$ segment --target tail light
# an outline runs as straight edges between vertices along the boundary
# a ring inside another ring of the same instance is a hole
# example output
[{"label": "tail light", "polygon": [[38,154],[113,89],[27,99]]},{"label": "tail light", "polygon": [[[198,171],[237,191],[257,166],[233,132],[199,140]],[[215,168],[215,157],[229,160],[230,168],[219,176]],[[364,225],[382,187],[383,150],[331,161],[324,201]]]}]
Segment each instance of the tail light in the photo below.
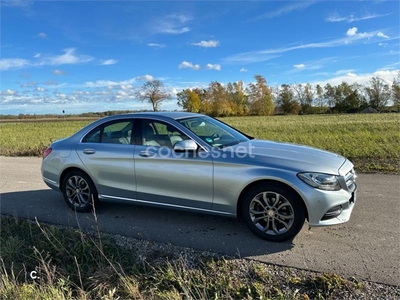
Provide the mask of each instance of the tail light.
[{"label": "tail light", "polygon": [[52,148],[50,147],[48,147],[43,153],[43,159],[44,159],[52,152]]}]

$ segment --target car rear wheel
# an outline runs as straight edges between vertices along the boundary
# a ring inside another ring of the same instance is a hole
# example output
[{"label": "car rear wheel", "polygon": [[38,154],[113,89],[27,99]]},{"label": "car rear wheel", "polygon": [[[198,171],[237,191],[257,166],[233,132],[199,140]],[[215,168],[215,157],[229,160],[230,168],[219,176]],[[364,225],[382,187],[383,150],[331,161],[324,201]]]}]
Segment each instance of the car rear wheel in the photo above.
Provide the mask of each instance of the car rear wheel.
[{"label": "car rear wheel", "polygon": [[305,220],[305,212],[299,196],[294,192],[279,184],[269,183],[264,183],[251,188],[244,196],[242,204],[242,210],[246,224],[254,234],[263,239],[274,242],[281,242],[286,241],[295,237],[301,229]]},{"label": "car rear wheel", "polygon": [[80,171],[72,171],[66,175],[63,181],[62,186],[62,190],[64,198],[68,205],[74,210],[81,212],[85,212],[90,211],[97,202],[98,201],[98,197],[96,189],[92,181],[88,175]]}]

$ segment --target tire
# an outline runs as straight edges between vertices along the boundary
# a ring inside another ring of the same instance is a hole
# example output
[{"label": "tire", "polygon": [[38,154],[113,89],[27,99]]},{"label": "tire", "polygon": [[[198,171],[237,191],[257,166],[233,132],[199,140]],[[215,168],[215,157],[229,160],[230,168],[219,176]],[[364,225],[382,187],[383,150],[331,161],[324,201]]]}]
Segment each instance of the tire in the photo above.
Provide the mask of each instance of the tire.
[{"label": "tire", "polygon": [[98,200],[98,196],[97,191],[92,181],[88,175],[80,171],[76,170],[68,173],[65,177],[62,184],[62,192],[65,200],[70,208],[78,212],[87,212],[92,210],[93,205],[97,204]]},{"label": "tire", "polygon": [[245,194],[242,204],[242,211],[244,219],[247,225],[252,232],[259,237],[265,240],[273,242],[283,242],[294,238],[302,228],[305,220],[305,212],[302,204],[302,200],[297,194],[286,187],[282,184],[270,183],[264,183],[253,187]]}]

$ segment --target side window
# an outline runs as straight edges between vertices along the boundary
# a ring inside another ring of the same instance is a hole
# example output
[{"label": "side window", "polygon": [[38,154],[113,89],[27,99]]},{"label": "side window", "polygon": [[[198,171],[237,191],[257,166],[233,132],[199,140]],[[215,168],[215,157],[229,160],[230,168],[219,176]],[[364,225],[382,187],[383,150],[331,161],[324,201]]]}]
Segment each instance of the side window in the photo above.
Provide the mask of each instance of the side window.
[{"label": "side window", "polygon": [[141,125],[142,145],[149,146],[162,146],[172,148],[176,142],[184,140],[189,138],[173,126],[166,123],[160,121],[150,120],[141,120]]},{"label": "side window", "polygon": [[130,121],[125,120],[123,121],[115,121],[100,125],[100,126],[94,129],[85,136],[82,141],[84,143],[101,143],[124,144],[131,144],[132,137],[133,121],[129,120]]},{"label": "side window", "polygon": [[97,127],[87,134],[82,140],[83,143],[100,143],[102,129],[101,127]]}]

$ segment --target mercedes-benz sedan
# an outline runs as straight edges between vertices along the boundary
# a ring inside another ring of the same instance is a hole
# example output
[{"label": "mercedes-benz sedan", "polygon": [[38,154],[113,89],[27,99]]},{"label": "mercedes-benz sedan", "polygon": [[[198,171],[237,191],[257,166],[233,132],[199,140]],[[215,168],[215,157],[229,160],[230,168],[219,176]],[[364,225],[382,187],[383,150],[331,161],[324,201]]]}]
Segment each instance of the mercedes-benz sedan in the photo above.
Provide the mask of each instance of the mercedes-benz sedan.
[{"label": "mercedes-benz sedan", "polygon": [[255,139],[213,118],[199,114],[179,112],[161,112],[116,115],[97,120],[66,139],[53,142],[44,152],[41,169],[44,182],[50,187],[61,192],[67,204],[73,209],[79,212],[89,211],[99,200],[120,201],[167,207],[234,217],[242,217],[252,232],[266,240],[279,242],[291,239],[300,231],[306,218],[310,226],[322,226],[339,224],[348,221],[356,200],[356,188],[353,164],[345,158],[333,153],[304,146]]}]

